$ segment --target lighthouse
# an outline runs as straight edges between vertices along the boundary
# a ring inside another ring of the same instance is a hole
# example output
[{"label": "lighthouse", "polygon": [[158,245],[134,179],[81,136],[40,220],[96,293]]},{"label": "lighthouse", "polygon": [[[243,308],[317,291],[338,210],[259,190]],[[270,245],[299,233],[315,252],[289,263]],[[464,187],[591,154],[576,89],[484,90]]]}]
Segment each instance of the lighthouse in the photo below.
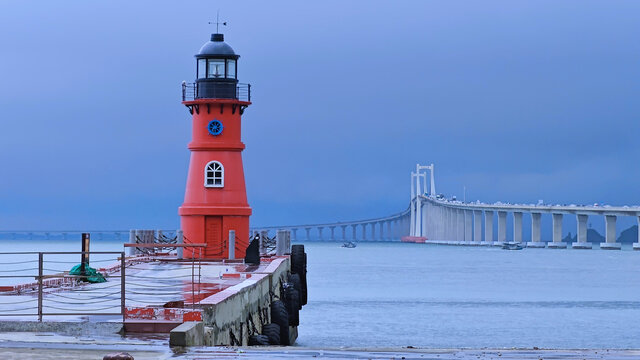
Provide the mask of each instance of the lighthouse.
[{"label": "lighthouse", "polygon": [[[249,217],[252,212],[247,200],[242,158],[242,152],[245,147],[241,140],[241,117],[246,107],[250,105],[250,85],[238,83],[238,60],[240,56],[225,42],[223,34],[216,33],[211,35],[210,41],[206,42],[195,56],[196,62],[196,83],[182,83],[182,102],[189,110],[192,116],[192,138],[188,146],[190,157],[184,202],[178,211],[184,236],[185,243],[206,243],[203,253],[205,258],[214,259],[228,258],[230,254],[238,258],[244,257],[249,241]],[[230,252],[230,231],[235,233],[234,249]],[[191,254],[188,247],[184,255]]]}]

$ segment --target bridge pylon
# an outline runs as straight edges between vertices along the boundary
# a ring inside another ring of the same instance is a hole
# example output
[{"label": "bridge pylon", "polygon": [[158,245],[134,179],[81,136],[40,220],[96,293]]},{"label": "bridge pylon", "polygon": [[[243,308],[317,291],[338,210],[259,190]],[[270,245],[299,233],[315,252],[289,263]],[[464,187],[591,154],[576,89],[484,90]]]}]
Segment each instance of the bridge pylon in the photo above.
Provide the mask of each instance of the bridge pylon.
[{"label": "bridge pylon", "polygon": [[[424,165],[416,164],[416,171],[411,173],[411,198],[410,203],[411,213],[409,235],[417,237],[423,237],[425,232],[423,227],[427,224],[423,219],[422,205],[421,196],[435,196],[434,164]],[[430,184],[427,183],[427,171],[429,171],[430,179]]]}]

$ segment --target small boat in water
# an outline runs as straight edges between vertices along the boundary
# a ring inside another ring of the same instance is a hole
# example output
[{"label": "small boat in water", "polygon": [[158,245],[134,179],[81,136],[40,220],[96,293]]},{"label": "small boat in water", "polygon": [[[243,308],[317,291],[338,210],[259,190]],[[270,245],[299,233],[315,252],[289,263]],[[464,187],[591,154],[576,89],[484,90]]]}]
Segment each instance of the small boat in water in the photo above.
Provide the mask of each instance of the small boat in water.
[{"label": "small boat in water", "polygon": [[410,236],[405,236],[401,237],[401,242],[410,243],[425,243],[427,239],[426,237]]},{"label": "small boat in water", "polygon": [[350,241],[345,243],[340,247],[347,248],[355,248],[356,246],[356,244],[354,242]]},{"label": "small boat in water", "polygon": [[522,250],[524,247],[517,243],[504,243],[502,247],[502,249],[507,250]]}]

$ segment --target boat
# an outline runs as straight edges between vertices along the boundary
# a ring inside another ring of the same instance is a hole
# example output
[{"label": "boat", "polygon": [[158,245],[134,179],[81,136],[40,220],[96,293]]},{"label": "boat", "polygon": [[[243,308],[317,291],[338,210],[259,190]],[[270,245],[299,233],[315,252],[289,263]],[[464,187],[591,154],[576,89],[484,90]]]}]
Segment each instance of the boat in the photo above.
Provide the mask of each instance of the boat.
[{"label": "boat", "polygon": [[517,243],[505,243],[502,245],[502,249],[507,250],[522,250],[524,247]]},{"label": "boat", "polygon": [[350,241],[345,243],[340,247],[347,248],[355,248],[356,246],[356,244],[354,242]]},{"label": "boat", "polygon": [[412,243],[425,243],[427,239],[426,237],[412,236],[405,236],[401,237],[401,242]]}]

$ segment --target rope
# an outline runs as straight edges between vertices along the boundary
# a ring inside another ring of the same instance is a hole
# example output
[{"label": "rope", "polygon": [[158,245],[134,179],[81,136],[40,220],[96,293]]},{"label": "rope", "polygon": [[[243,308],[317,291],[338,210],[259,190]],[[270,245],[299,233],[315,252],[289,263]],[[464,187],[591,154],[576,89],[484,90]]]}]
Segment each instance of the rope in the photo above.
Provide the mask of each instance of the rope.
[{"label": "rope", "polygon": [[[176,268],[160,269],[144,268],[132,267],[128,267],[128,269],[144,271],[164,271],[175,270],[179,270],[182,268]],[[186,269],[185,267],[184,269]]]},{"label": "rope", "polygon": [[45,301],[57,303],[61,304],[74,305],[81,305],[90,304],[103,303],[113,301],[117,301],[121,300],[120,297],[116,297],[118,298],[115,298],[103,300],[92,301],[74,302],[58,301],[53,299],[49,299],[43,300],[43,305]]},{"label": "rope", "polygon": [[38,262],[40,260],[30,260],[26,261],[10,262],[2,262],[1,265],[5,265],[22,264],[34,262]]},{"label": "rope", "polygon": [[2,305],[7,305],[22,304],[27,302],[31,302],[39,300],[37,298],[33,298],[33,299],[24,300],[13,302],[4,302],[4,301],[0,303],[0,307]]},{"label": "rope", "polygon": [[[122,305],[113,305],[115,306],[102,307],[104,308],[88,309],[85,311],[90,312],[99,311],[119,307]],[[46,308],[49,308],[57,310],[66,311],[75,312],[78,310],[76,309],[62,308],[51,306],[46,306]],[[95,314],[98,315],[100,314]]]},{"label": "rope", "polygon": [[130,290],[126,292],[129,293],[139,295],[180,295],[184,293],[185,292],[180,291],[174,292],[162,292],[156,293],[142,292],[130,291]]},{"label": "rope", "polygon": [[[141,287],[152,288],[158,288],[158,285],[148,285],[135,283],[131,282],[127,282],[126,284],[128,285],[132,285]],[[178,286],[183,285],[179,283],[174,283],[173,285]]]},{"label": "rope", "polygon": [[[61,261],[47,260],[43,260],[44,263],[50,263],[69,264],[78,264],[78,262],[76,261]],[[103,262],[112,261],[116,261],[119,259],[117,258],[112,258],[114,259],[95,260],[91,260],[90,263]],[[34,260],[32,261],[36,261],[38,260]]]},{"label": "rope", "polygon": [[0,270],[0,273],[14,272],[19,271],[29,271],[38,270],[38,268],[29,268],[25,269],[18,269],[4,270]]},{"label": "rope", "polygon": [[[66,296],[51,292],[45,294],[47,295],[51,295],[55,296],[72,300],[78,300],[78,298],[76,297],[72,297]],[[113,295],[120,294],[120,291],[116,291],[118,292],[109,293],[101,295],[104,296],[104,297]]]},{"label": "rope", "polygon": [[141,301],[137,299],[129,298],[125,298],[126,301],[137,303],[142,303],[146,306],[162,306],[166,304],[167,303],[150,303],[146,301]]},{"label": "rope", "polygon": [[[148,279],[152,279],[157,280],[160,278],[156,277],[143,276],[135,275],[126,275],[127,278],[131,278]],[[159,279],[170,279],[187,278],[191,278],[191,275],[182,275],[178,276],[172,276],[170,277],[166,276]]]},{"label": "rope", "polygon": [[38,309],[38,307],[26,307],[28,308],[11,309],[3,309],[3,312],[16,312],[18,311]]},{"label": "rope", "polygon": [[106,289],[117,287],[119,287],[122,285],[119,283],[115,283],[115,284],[107,286],[102,286],[98,288],[90,289],[75,289],[71,291],[84,292],[89,292]]},{"label": "rope", "polygon": [[109,261],[113,262],[121,260],[118,258],[114,258],[112,259],[96,260],[91,260],[90,263],[109,262]]}]

